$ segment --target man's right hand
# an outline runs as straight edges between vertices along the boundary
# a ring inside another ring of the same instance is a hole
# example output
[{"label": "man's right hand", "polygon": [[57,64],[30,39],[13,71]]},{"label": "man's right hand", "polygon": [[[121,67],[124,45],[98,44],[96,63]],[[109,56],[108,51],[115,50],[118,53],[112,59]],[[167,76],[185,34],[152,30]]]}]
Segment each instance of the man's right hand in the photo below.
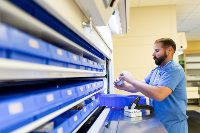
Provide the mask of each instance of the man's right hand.
[{"label": "man's right hand", "polygon": [[118,85],[114,83],[114,87],[120,90],[122,90],[134,93],[138,92],[139,91],[130,84],[126,82],[123,82],[125,83],[119,86]]},{"label": "man's right hand", "polygon": [[123,85],[118,85],[115,83],[114,82],[114,87],[120,90],[126,90],[127,88],[127,84],[125,83],[121,84]]}]

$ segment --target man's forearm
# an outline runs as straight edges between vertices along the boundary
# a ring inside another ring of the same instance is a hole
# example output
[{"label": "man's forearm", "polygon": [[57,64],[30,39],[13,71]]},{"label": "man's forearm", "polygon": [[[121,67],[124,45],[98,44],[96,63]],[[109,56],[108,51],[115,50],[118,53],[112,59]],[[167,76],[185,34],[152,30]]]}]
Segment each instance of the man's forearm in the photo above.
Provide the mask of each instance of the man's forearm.
[{"label": "man's forearm", "polygon": [[132,84],[128,84],[124,90],[129,92],[134,93],[138,92],[138,91]]},{"label": "man's forearm", "polygon": [[160,87],[149,85],[140,81],[134,80],[133,80],[131,84],[133,87],[133,88],[137,88],[137,90],[146,96],[159,101],[163,100],[162,93]]}]

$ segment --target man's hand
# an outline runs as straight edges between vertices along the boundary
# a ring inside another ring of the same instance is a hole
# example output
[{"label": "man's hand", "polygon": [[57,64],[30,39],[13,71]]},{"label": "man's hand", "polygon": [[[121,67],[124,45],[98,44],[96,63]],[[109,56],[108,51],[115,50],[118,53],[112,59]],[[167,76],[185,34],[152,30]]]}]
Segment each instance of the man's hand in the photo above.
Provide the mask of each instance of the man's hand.
[{"label": "man's hand", "polygon": [[122,90],[134,93],[138,92],[139,91],[130,84],[126,83],[123,84],[119,86],[115,84],[114,83],[114,87],[120,90]]},{"label": "man's hand", "polygon": [[134,79],[131,73],[127,71],[123,71],[119,76],[119,79],[121,79],[125,81],[130,84],[132,83]]},{"label": "man's hand", "polygon": [[114,82],[114,87],[120,90],[127,90],[127,84],[124,83],[121,85],[120,86],[115,83]]}]

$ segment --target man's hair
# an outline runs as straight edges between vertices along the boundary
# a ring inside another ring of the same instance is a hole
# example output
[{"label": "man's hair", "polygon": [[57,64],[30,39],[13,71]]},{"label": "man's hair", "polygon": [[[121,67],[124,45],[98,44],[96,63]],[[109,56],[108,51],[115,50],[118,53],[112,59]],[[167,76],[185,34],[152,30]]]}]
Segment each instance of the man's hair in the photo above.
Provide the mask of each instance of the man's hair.
[{"label": "man's hair", "polygon": [[168,48],[170,45],[174,50],[175,53],[176,49],[176,45],[174,41],[170,38],[161,38],[159,39],[158,39],[154,42],[157,43],[162,43],[162,45],[164,48]]}]

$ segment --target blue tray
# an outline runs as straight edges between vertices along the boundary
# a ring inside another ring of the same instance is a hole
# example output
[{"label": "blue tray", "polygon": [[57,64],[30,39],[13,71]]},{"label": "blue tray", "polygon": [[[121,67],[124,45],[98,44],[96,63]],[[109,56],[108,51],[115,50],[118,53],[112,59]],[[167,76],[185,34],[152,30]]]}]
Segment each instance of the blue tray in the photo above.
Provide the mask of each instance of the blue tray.
[{"label": "blue tray", "polygon": [[[112,94],[104,94],[99,97],[100,101],[100,106],[104,106],[112,108],[124,108],[125,106],[129,106],[131,103],[138,95],[130,95],[126,96],[128,95]],[[146,98],[144,96],[140,96],[140,102],[139,100],[138,104],[146,104]]]}]

